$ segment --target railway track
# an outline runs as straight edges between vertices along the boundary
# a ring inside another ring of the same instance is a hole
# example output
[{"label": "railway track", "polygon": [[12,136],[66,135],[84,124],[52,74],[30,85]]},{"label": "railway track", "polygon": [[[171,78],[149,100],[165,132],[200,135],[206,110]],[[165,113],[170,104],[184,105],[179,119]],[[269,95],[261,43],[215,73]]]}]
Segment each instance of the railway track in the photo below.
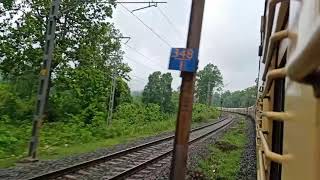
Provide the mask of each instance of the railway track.
[{"label": "railway track", "polygon": [[[94,177],[100,179],[123,179],[132,175],[139,171],[144,169],[149,166],[169,156],[173,151],[172,147],[174,136],[163,137],[164,138],[126,149],[110,154],[101,157],[76,164],[69,167],[56,170],[39,175],[29,178],[29,180],[48,179],[92,179],[92,175],[98,175],[101,177]],[[232,118],[229,117],[210,124],[192,129],[191,131],[189,145],[204,138],[222,129],[228,125],[232,122]]]}]

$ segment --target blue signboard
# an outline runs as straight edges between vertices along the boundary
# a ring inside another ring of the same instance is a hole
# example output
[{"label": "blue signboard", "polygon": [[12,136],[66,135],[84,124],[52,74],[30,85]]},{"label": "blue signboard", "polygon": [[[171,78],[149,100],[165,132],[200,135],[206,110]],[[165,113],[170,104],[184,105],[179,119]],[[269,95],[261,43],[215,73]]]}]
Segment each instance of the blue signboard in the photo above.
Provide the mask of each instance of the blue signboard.
[{"label": "blue signboard", "polygon": [[176,70],[184,71],[189,72],[196,72],[198,63],[198,49],[192,48],[172,48],[171,50],[169,66],[169,69]]}]

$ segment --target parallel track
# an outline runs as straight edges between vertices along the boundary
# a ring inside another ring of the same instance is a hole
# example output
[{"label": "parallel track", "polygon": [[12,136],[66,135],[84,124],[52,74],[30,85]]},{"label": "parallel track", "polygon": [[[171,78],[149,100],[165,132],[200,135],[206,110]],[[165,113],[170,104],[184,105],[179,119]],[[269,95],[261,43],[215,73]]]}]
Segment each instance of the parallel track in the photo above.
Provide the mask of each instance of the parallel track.
[{"label": "parallel track", "polygon": [[[157,155],[150,158],[143,156],[143,160],[134,160],[139,163],[131,167],[121,168],[122,171],[104,178],[105,179],[123,179],[127,177],[164,158],[170,155],[173,151],[172,147],[168,149],[160,146],[168,146],[167,144],[174,139],[174,134],[154,141],[126,149],[104,156],[76,164],[69,167],[56,170],[43,174],[32,177],[30,180],[47,179],[51,179],[64,177],[64,175],[72,174],[76,174],[77,171],[86,169],[102,164],[102,166],[109,166],[112,161],[116,162],[120,161],[118,159],[123,157],[131,159],[132,156],[137,159],[139,159],[139,151],[154,151],[158,153]],[[223,119],[218,121],[207,125],[195,128],[190,131],[194,133],[214,125],[221,123],[221,125],[189,141],[189,145],[217,131],[230,124],[232,120],[228,121],[228,117]],[[104,164],[109,162],[109,164]]]}]

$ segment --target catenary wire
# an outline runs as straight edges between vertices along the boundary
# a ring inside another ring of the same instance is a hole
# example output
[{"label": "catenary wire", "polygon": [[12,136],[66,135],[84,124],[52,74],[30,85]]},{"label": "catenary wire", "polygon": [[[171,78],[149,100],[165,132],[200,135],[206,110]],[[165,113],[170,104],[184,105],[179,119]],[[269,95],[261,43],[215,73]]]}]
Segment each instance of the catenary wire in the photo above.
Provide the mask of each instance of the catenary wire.
[{"label": "catenary wire", "polygon": [[151,60],[152,63],[157,63],[154,65],[158,65],[162,68],[160,69],[167,70],[165,67],[162,67],[164,66],[159,63],[152,60],[154,59],[148,57],[144,54],[139,51],[135,48],[134,48],[131,46],[127,44],[125,44],[125,46],[134,51],[138,54],[144,57],[145,59],[150,60]]},{"label": "catenary wire", "polygon": [[148,29],[157,37],[165,44],[169,47],[172,47],[168,41],[167,41],[157,33],[149,26],[145,23],[144,22],[144,21],[132,12],[126,7],[122,4],[119,4],[127,11],[139,21]]},{"label": "catenary wire", "polygon": [[182,38],[183,38],[182,34],[178,29],[177,27],[167,15],[162,11],[160,7],[157,7],[157,8],[160,13],[166,20],[173,28],[172,28],[177,34],[178,35]]}]

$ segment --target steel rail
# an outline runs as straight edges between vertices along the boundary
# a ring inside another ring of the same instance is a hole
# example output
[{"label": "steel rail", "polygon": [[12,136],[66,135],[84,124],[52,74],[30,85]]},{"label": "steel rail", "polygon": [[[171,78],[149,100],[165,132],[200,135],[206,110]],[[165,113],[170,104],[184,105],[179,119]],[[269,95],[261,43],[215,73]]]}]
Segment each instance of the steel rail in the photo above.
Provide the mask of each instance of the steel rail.
[{"label": "steel rail", "polygon": [[[46,173],[35,176],[28,179],[29,180],[33,180],[50,179],[60,177],[69,173],[72,173],[81,169],[88,167],[113,159],[117,158],[136,151],[156,145],[166,141],[172,140],[174,138],[174,134],[166,137],[146,143],[115,152],[110,154],[93,159],[76,164],[68,167],[59,169]],[[194,128],[189,132],[194,132],[219,123],[229,118],[226,117],[220,120],[206,125],[195,128]]]},{"label": "steel rail", "polygon": [[[165,158],[171,154],[173,150],[172,148],[164,153],[160,154],[160,155],[153,158],[127,170],[120,173],[108,179],[111,179],[109,180],[123,179],[132,175],[137,172],[154,163],[161,160],[161,159]],[[225,127],[233,122],[231,119],[229,122],[213,130],[195,138],[188,143],[189,145],[194,143],[216,132],[224,127]],[[223,122],[225,120],[224,118]]]}]

